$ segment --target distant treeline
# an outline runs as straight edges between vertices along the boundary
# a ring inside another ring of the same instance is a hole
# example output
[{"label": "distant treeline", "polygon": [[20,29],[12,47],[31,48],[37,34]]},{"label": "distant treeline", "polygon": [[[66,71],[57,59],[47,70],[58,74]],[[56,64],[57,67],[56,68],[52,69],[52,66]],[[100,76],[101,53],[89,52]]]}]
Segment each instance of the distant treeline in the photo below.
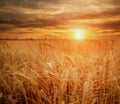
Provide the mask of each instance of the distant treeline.
[{"label": "distant treeline", "polygon": [[23,39],[13,38],[3,38],[5,39],[0,39],[1,40],[39,40],[44,39],[42,40],[47,40],[47,38],[40,38],[36,39],[30,38]]}]

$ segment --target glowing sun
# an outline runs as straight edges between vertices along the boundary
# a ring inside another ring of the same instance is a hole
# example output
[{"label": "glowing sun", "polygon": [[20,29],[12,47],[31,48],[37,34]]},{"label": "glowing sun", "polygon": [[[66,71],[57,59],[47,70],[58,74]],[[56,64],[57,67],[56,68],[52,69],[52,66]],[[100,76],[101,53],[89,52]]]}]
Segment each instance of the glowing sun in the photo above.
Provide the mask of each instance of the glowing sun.
[{"label": "glowing sun", "polygon": [[84,39],[85,37],[85,36],[83,32],[84,31],[79,30],[75,30],[75,38],[78,39]]}]

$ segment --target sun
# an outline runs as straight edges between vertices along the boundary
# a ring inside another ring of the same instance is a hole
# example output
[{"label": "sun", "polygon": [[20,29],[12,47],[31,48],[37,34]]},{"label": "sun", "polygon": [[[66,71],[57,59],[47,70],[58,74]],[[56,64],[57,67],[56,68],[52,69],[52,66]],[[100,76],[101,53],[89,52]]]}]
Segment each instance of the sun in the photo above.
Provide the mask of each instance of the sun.
[{"label": "sun", "polygon": [[75,39],[84,39],[85,37],[85,36],[82,30],[75,30]]}]

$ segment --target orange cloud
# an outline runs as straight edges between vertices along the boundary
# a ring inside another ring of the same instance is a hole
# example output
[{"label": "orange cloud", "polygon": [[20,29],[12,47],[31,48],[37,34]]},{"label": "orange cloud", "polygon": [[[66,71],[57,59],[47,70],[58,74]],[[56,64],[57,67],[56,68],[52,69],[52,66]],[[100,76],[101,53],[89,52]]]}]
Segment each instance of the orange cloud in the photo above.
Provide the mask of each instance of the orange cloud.
[{"label": "orange cloud", "polygon": [[[83,0],[72,0],[68,1],[64,0],[19,0],[21,1],[16,0],[12,0],[8,1],[4,0],[0,0],[0,37],[4,37],[3,33],[4,34],[10,34],[9,36],[13,37],[12,36],[11,34],[14,34],[19,37],[20,34],[28,35],[31,34],[39,34],[43,35],[43,34],[47,35],[49,34],[53,35],[69,34],[68,30],[75,28],[83,28],[87,29],[91,31],[91,33],[95,33],[96,35],[100,33],[103,34],[118,34],[120,31],[120,12],[119,14],[120,9],[119,4],[120,6],[120,1],[116,0],[91,0],[87,1]],[[44,33],[47,32],[47,34]],[[111,31],[106,31],[109,30]]]}]

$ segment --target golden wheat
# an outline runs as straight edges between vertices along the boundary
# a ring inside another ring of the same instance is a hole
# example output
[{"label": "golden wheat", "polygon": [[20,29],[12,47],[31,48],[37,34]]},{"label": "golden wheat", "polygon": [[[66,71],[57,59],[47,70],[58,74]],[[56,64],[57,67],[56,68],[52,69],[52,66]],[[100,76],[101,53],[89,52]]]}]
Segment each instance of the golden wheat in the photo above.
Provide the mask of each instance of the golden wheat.
[{"label": "golden wheat", "polygon": [[119,104],[120,102],[120,45],[119,47],[120,41],[118,40],[83,40],[79,41],[71,40],[42,40],[36,41],[1,41],[0,44],[0,104]]}]

